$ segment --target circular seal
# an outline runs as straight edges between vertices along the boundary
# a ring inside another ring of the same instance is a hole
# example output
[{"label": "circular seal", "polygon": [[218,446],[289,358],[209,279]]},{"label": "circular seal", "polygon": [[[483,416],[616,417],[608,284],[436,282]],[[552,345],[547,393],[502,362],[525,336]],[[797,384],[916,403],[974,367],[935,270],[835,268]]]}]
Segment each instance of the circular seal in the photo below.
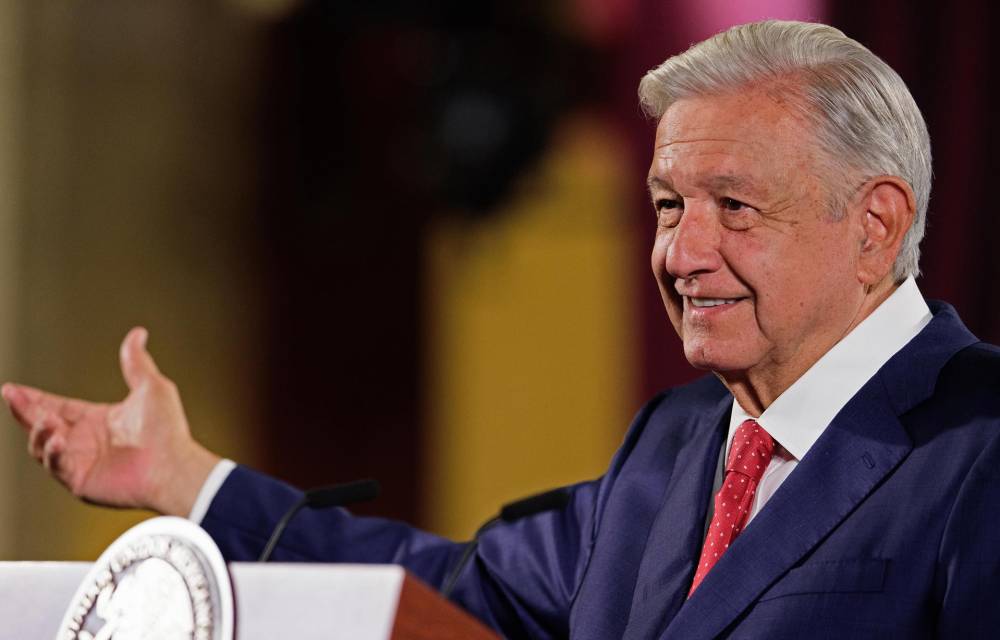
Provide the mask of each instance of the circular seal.
[{"label": "circular seal", "polygon": [[158,517],[146,521],[125,532],[97,560],[76,592],[59,628],[56,640],[233,640],[234,619],[232,590],[227,567],[216,545],[204,530],[187,520],[174,517]]}]

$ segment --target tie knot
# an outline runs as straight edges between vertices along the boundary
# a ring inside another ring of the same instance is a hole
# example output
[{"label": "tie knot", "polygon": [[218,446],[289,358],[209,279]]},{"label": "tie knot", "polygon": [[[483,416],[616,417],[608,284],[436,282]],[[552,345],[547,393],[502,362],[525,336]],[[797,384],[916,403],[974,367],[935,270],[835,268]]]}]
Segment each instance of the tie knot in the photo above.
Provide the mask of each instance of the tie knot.
[{"label": "tie knot", "polygon": [[726,472],[737,472],[760,481],[766,467],[771,460],[774,448],[774,439],[754,420],[746,420],[738,427],[733,438],[726,467]]}]

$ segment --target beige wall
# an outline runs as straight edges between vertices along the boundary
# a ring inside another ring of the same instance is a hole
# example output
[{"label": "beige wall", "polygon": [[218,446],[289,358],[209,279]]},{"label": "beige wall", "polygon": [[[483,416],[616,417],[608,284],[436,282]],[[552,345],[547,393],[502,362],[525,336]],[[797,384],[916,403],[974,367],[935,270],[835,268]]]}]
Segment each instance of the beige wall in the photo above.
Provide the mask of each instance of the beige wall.
[{"label": "beige wall", "polygon": [[[216,3],[119,0],[95,3],[48,0],[20,3],[20,27],[0,16],[3,29],[19,32],[19,39],[1,41],[5,48],[17,40],[24,56],[0,56],[5,66],[23,62],[24,81],[0,103],[0,122],[6,125],[15,113],[17,136],[0,157],[0,181],[20,175],[21,194],[3,191],[0,212],[0,267],[15,263],[14,270],[0,269],[0,369],[9,377],[78,397],[113,400],[125,394],[117,363],[117,344],[131,325],[143,324],[151,330],[150,346],[163,371],[179,382],[193,429],[211,448],[252,463],[254,342],[256,338],[254,277],[246,255],[252,246],[242,217],[253,211],[253,169],[247,149],[254,59],[255,25],[221,11]],[[0,491],[0,540],[5,558],[93,559],[118,533],[148,514],[109,511],[79,504],[48,479],[22,452],[25,440],[5,417],[1,454],[9,491]],[[17,3],[4,2],[2,12],[17,12]]]},{"label": "beige wall", "polygon": [[[21,225],[23,221],[21,183],[23,138],[20,124],[23,117],[23,49],[21,11],[17,0],[0,0],[0,378],[8,379],[18,373],[19,351],[16,306],[19,295],[19,268]],[[18,461],[22,457],[23,443],[11,429],[0,431],[0,502],[0,557],[12,557],[15,553],[15,524],[20,501],[18,497]]]}]

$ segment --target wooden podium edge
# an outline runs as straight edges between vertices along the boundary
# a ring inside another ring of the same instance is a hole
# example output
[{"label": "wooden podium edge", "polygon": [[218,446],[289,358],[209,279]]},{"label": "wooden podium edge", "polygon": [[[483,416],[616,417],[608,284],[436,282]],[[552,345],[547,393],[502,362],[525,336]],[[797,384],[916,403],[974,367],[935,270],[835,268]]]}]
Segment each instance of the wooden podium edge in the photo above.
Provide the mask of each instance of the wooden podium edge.
[{"label": "wooden podium edge", "polygon": [[402,585],[396,617],[389,640],[499,640],[499,636],[465,611],[442,597],[438,592],[412,576],[407,571]]}]

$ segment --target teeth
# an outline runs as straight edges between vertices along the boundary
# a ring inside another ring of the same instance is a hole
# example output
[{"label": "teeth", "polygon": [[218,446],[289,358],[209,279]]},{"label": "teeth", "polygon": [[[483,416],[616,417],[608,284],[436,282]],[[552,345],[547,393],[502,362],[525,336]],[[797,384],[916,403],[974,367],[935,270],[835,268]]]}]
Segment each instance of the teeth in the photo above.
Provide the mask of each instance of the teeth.
[{"label": "teeth", "polygon": [[727,304],[732,304],[738,301],[738,299],[721,299],[699,298],[692,298],[689,298],[695,307],[712,307]]}]

